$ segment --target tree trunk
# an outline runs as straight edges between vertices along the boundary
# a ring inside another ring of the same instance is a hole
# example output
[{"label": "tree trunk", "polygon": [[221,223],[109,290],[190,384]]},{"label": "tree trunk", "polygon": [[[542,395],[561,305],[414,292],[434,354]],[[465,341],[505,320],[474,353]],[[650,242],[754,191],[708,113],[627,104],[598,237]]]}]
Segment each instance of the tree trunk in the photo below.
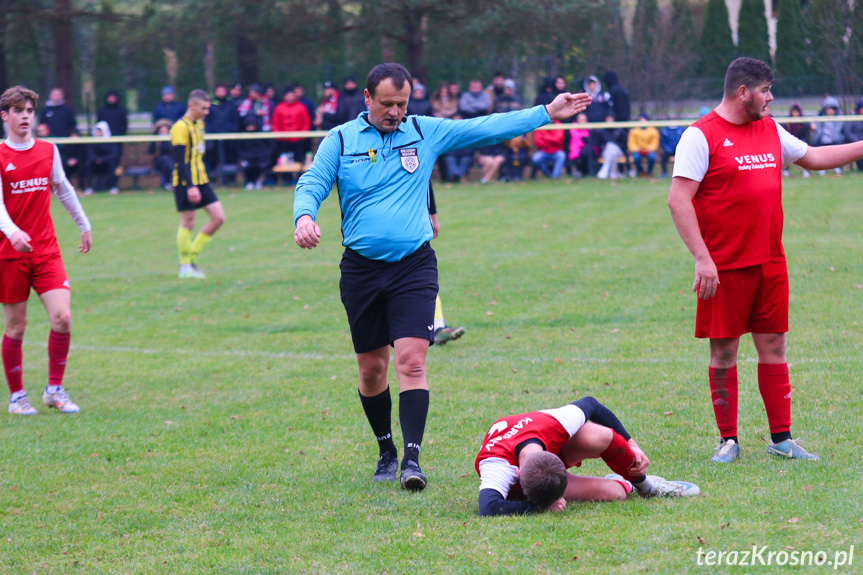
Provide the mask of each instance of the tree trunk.
[{"label": "tree trunk", "polygon": [[239,79],[242,84],[246,86],[259,81],[257,62],[258,60],[258,51],[256,42],[250,36],[241,33],[237,35],[236,45],[237,53],[237,62],[239,70]]},{"label": "tree trunk", "polygon": [[70,107],[74,107],[74,73],[73,58],[74,50],[71,9],[71,0],[55,0],[54,4],[55,10],[54,19],[52,23],[52,28],[54,43],[54,55],[57,86],[63,90],[66,102]]},{"label": "tree trunk", "polygon": [[408,61],[408,67],[412,77],[425,82],[427,73],[425,59],[425,42],[424,33],[422,29],[422,18],[407,13],[405,20],[405,30],[408,40],[406,43],[406,49]]},{"label": "tree trunk", "polygon": [[0,16],[0,86],[4,87],[9,86],[7,64],[7,56],[5,48],[5,37],[7,29],[7,17],[5,11],[5,3],[0,3],[0,9],[4,9]]}]

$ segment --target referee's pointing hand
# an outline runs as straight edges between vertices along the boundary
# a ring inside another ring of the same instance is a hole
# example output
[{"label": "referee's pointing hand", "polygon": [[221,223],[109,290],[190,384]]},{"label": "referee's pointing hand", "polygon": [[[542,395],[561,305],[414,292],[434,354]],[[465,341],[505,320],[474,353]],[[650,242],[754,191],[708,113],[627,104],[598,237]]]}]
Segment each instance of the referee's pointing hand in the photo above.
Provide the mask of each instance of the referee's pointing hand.
[{"label": "referee's pointing hand", "polygon": [[592,100],[591,96],[586,93],[573,94],[568,92],[559,94],[551,103],[546,105],[547,111],[551,120],[557,120],[562,121],[568,119],[585,110],[590,104]]},{"label": "referee's pointing hand", "polygon": [[297,225],[294,236],[295,241],[300,248],[311,249],[317,246],[320,240],[321,234],[320,228],[310,216],[304,215],[297,220]]}]

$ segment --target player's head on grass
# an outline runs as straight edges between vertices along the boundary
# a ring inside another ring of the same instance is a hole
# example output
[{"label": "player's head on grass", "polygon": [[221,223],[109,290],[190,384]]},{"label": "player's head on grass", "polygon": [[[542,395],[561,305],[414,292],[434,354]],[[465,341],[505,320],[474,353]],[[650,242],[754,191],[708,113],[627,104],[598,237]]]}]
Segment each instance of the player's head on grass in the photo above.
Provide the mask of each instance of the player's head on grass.
[{"label": "player's head on grass", "polygon": [[759,120],[767,113],[769,104],[772,99],[771,88],[774,81],[774,75],[769,65],[760,60],[746,57],[742,57],[733,61],[729,66],[726,73],[724,85],[724,99],[728,101],[737,101],[751,121]]},{"label": "player's head on grass", "polygon": [[205,118],[209,112],[210,106],[210,99],[208,95],[204,90],[197,89],[190,92],[187,102],[188,106],[186,114],[193,122]]},{"label": "player's head on grass", "polygon": [[548,507],[563,496],[567,485],[567,473],[564,464],[557,455],[544,451],[529,454],[520,465],[519,474],[521,487],[528,501],[543,509]]},{"label": "player's head on grass", "polygon": [[35,108],[39,97],[37,93],[25,87],[18,85],[6,89],[0,97],[0,117],[7,125],[10,138],[20,141],[28,139],[32,122],[35,116]]},{"label": "player's head on grass", "polygon": [[407,106],[413,87],[413,81],[409,72],[402,65],[395,63],[385,63],[375,66],[369,73],[367,79],[367,85],[364,92],[365,102],[369,109],[368,116],[369,123],[382,132],[392,132],[397,128],[404,118]]}]

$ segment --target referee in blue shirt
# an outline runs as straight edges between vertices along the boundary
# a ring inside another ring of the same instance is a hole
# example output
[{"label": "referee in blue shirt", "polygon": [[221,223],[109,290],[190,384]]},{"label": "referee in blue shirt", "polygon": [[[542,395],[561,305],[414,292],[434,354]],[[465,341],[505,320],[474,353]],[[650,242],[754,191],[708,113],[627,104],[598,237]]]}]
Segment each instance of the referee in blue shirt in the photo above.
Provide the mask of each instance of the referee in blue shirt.
[{"label": "referee in blue shirt", "polygon": [[322,233],[315,220],[320,204],[337,184],[344,249],[341,265],[340,293],[346,310],[359,369],[359,397],[379,446],[379,457],[373,479],[377,481],[396,481],[398,457],[391,430],[391,400],[387,376],[391,345],[400,388],[399,415],[404,444],[400,478],[402,488],[416,492],[425,488],[428,480],[417,463],[430,401],[426,376],[426,354],[433,337],[433,322],[438,283],[436,255],[429,243],[434,234],[429,212],[428,183],[438,156],[452,149],[485,146],[501,142],[549,123],[552,119],[565,120],[584,110],[590,102],[588,94],[561,94],[546,106],[460,121],[422,116],[405,116],[413,82],[409,72],[399,64],[387,63],[376,66],[369,72],[364,96],[369,111],[332,130],[321,143],[310,170],[299,179],[294,198],[295,243],[310,250],[318,245]]}]

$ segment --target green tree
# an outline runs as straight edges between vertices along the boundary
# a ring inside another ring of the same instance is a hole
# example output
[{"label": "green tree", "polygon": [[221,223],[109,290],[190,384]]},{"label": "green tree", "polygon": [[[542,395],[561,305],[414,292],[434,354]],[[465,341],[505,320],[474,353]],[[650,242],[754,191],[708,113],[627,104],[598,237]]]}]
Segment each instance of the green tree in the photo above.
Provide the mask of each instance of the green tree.
[{"label": "green tree", "polygon": [[854,33],[849,30],[853,15],[850,5],[846,0],[813,0],[804,12],[804,21],[812,52],[813,68],[823,73],[824,81],[819,83],[822,90],[826,89],[838,95],[850,94],[860,87],[860,80],[855,73],[853,47],[850,43]]},{"label": "green tree", "polygon": [[809,70],[806,55],[806,45],[803,24],[803,19],[799,0],[779,0],[776,36],[775,71],[778,78],[776,93],[781,94],[800,94],[805,92]]},{"label": "green tree", "polygon": [[770,55],[768,31],[764,0],[742,0],[738,21],[738,51],[740,55],[755,58],[770,63]]},{"label": "green tree", "polygon": [[728,10],[724,0],[708,0],[705,8],[701,39],[702,73],[706,80],[714,84],[718,80],[723,81],[728,66],[735,56],[735,48],[733,43]]}]

